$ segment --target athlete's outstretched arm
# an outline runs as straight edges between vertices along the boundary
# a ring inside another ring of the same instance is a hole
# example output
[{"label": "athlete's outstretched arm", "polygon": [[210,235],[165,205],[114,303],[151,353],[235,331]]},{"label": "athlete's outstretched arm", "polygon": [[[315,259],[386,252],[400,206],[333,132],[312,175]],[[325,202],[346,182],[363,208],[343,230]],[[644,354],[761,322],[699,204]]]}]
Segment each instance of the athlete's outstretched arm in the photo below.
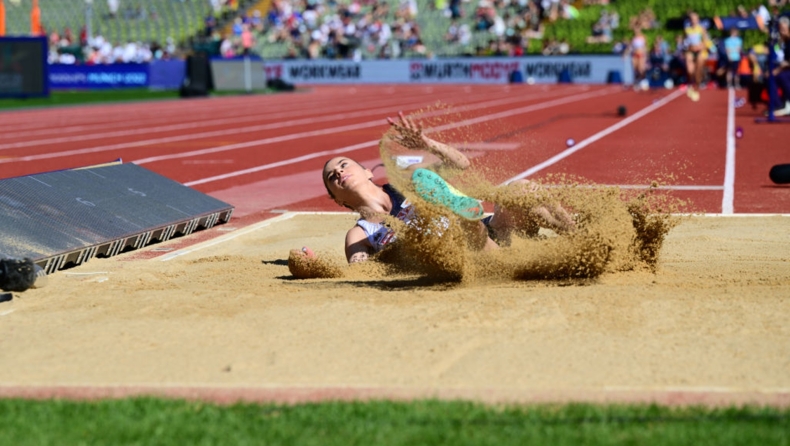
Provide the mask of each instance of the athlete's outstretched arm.
[{"label": "athlete's outstretched arm", "polygon": [[354,263],[366,261],[368,260],[370,252],[370,245],[363,229],[359,226],[355,226],[347,232],[345,243],[345,254],[349,263]]},{"label": "athlete's outstretched arm", "polygon": [[[424,150],[436,156],[445,164],[458,169],[465,169],[470,166],[470,162],[468,158],[457,149],[449,145],[430,138],[424,134],[422,126],[411,119],[404,116],[402,112],[399,112],[397,121],[387,117],[387,120],[396,133],[395,141],[408,149],[417,150]],[[426,166],[416,165],[413,168]]]}]

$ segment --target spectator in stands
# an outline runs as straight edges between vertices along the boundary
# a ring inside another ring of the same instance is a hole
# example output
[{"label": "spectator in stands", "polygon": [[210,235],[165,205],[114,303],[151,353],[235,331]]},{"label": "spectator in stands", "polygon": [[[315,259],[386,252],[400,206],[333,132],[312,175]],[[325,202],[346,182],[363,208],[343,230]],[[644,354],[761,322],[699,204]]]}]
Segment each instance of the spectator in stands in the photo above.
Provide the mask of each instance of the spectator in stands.
[{"label": "spectator in stands", "polygon": [[306,54],[308,59],[319,59],[322,54],[322,46],[321,41],[317,38],[311,36],[308,45],[306,49]]},{"label": "spectator in stands", "polygon": [[462,46],[468,46],[471,42],[472,36],[472,32],[470,26],[465,23],[459,27],[458,34],[458,44]]},{"label": "spectator in stands", "polygon": [[567,20],[577,19],[579,17],[579,13],[578,9],[574,6],[567,0],[560,0],[559,6],[558,6],[560,17]]},{"label": "spectator in stands", "polygon": [[662,36],[657,35],[651,47],[649,58],[650,79],[664,79],[668,78],[670,57],[669,50],[669,46]]},{"label": "spectator in stands", "polygon": [[559,0],[542,0],[541,5],[543,9],[543,16],[547,18],[550,22],[554,22],[560,17],[559,8]]},{"label": "spectator in stands", "polygon": [[212,10],[214,15],[218,15],[220,14],[222,10],[223,4],[222,0],[210,0],[211,6],[212,6]]},{"label": "spectator in stands", "polygon": [[609,43],[612,39],[612,23],[608,11],[603,9],[599,18],[593,25],[592,30],[592,35],[587,38],[587,43]]},{"label": "spectator in stands", "polygon": [[456,20],[452,19],[445,35],[445,42],[452,44],[458,43],[460,39],[460,27]]},{"label": "spectator in stands", "polygon": [[655,29],[659,27],[659,23],[656,19],[655,13],[650,8],[646,8],[646,9],[642,11],[636,16],[631,17],[629,23],[629,27],[634,30],[637,27],[644,30]]},{"label": "spectator in stands", "polygon": [[682,84],[687,82],[687,78],[685,56],[685,37],[681,34],[677,34],[675,37],[675,45],[674,50],[670,53],[669,64],[669,71],[673,81],[677,85]]},{"label": "spectator in stands", "polygon": [[562,55],[566,55],[570,53],[571,49],[570,44],[567,40],[568,39],[562,38],[559,42],[557,46],[557,53],[555,54]]},{"label": "spectator in stands", "polygon": [[724,47],[726,55],[726,82],[728,87],[740,88],[740,80],[738,74],[743,48],[743,42],[736,27],[730,30],[730,36],[724,40]]},{"label": "spectator in stands", "polygon": [[107,0],[107,3],[109,12],[108,16],[112,19],[116,18],[120,4],[120,0]]},{"label": "spectator in stands", "polygon": [[612,53],[615,54],[620,55],[624,57],[627,55],[630,44],[629,39],[623,39],[618,41],[613,44]]},{"label": "spectator in stands", "polygon": [[[778,62],[773,71],[775,81],[772,86],[773,91],[769,92],[772,101],[769,105],[773,110],[775,116],[786,116],[790,115],[790,18],[783,16],[779,18],[778,25],[779,39],[778,44],[781,45],[783,56]],[[780,96],[777,87],[782,89],[783,100]]]},{"label": "spectator in stands", "polygon": [[204,19],[204,35],[208,37],[212,35],[214,31],[217,24],[216,19],[213,13],[209,13]]},{"label": "spectator in stands", "polygon": [[542,53],[544,56],[557,55],[563,54],[561,52],[561,43],[554,39],[543,39],[543,43]]},{"label": "spectator in stands", "polygon": [[238,38],[240,38],[243,32],[243,19],[241,16],[237,16],[234,20],[232,27],[232,31],[234,36]]},{"label": "spectator in stands", "polygon": [[524,14],[524,20],[526,24],[526,28],[522,34],[525,39],[543,39],[544,27],[541,17],[541,13],[537,3],[531,1],[528,3],[528,7]]},{"label": "spectator in stands", "polygon": [[231,36],[226,36],[222,39],[219,50],[221,57],[226,58],[232,58],[236,56],[236,52]]},{"label": "spectator in stands", "polygon": [[357,29],[352,20],[353,16],[350,10],[346,10],[341,13],[341,23],[342,23],[340,32],[336,34],[337,42],[337,53],[339,57],[344,59],[351,58],[358,44]]},{"label": "spectator in stands", "polygon": [[462,0],[450,0],[449,7],[451,18],[456,19],[463,17],[464,13],[462,7]]},{"label": "spectator in stands", "polygon": [[241,37],[242,53],[245,56],[249,56],[252,49],[255,43],[255,38],[251,28],[251,24],[243,24]]},{"label": "spectator in stands", "polygon": [[405,13],[401,14],[408,19],[413,19],[417,16],[418,12],[418,6],[416,0],[400,0],[400,9]]},{"label": "spectator in stands", "polygon": [[478,4],[475,14],[475,29],[478,31],[486,31],[490,29],[494,26],[494,18],[496,15],[496,11],[491,4],[489,0],[481,0]]},{"label": "spectator in stands", "polygon": [[252,30],[256,33],[262,33],[264,30],[264,24],[262,16],[260,11],[256,9],[253,13],[252,17],[250,17],[250,26]]},{"label": "spectator in stands", "polygon": [[403,34],[401,46],[402,46],[404,50],[420,55],[426,55],[427,50],[422,41],[419,27],[416,22],[409,22],[402,27]]},{"label": "spectator in stands", "polygon": [[688,97],[694,101],[699,101],[699,88],[705,76],[706,62],[709,54],[708,51],[711,44],[711,41],[707,31],[700,23],[699,17],[697,13],[693,11],[689,13],[688,23],[684,30],[685,38],[685,46],[686,50],[685,57],[689,83],[687,91]]}]

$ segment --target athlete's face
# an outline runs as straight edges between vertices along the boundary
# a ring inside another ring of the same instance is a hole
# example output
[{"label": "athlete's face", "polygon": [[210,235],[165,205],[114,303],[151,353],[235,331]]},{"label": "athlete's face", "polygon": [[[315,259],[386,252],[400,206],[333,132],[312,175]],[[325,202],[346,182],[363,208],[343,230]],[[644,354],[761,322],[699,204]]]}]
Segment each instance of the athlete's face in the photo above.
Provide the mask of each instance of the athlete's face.
[{"label": "athlete's face", "polygon": [[323,170],[323,177],[325,185],[333,197],[341,203],[346,192],[352,190],[359,185],[370,180],[373,176],[371,171],[363,167],[354,160],[344,157],[339,157],[331,159],[327,162]]}]

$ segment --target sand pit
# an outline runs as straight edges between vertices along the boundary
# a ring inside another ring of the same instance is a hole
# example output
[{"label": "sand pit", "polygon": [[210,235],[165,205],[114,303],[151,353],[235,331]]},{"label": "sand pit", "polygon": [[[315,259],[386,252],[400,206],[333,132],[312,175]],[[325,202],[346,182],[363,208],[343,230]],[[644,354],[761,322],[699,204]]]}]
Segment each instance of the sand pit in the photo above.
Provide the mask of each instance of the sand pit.
[{"label": "sand pit", "polygon": [[[344,387],[414,390],[417,395],[440,389],[453,394],[509,396],[545,392],[567,395],[623,390],[648,391],[683,390],[788,395],[790,387],[790,217],[688,217],[668,234],[656,273],[641,271],[606,273],[596,279],[547,281],[486,280],[469,283],[428,283],[411,275],[368,279],[292,280],[284,262],[290,249],[304,245],[341,257],[343,236],[354,220],[353,215],[285,215],[257,229],[171,259],[134,260],[135,253],[94,261],[52,275],[47,287],[18,294],[12,302],[0,304],[0,387],[20,386],[215,386],[235,388]],[[168,242],[147,248],[162,250]],[[233,224],[213,229],[227,231]]]}]

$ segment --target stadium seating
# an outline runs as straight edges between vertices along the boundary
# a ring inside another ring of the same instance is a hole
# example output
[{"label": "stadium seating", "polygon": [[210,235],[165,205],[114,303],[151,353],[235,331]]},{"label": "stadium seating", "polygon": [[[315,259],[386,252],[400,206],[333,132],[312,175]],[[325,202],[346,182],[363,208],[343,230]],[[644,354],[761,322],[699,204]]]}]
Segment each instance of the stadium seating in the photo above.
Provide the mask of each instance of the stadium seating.
[{"label": "stadium seating", "polygon": [[[683,33],[683,29],[665,29],[666,20],[682,18],[690,10],[695,10],[701,17],[728,16],[741,4],[749,11],[766,2],[758,0],[697,0],[693,1],[683,0],[618,0],[607,7],[612,10],[616,10],[620,14],[621,20],[620,28],[614,31],[614,40],[630,39],[633,35],[632,30],[628,28],[628,19],[639,14],[643,10],[648,7],[652,9],[662,26],[662,28],[644,31],[648,41],[653,41],[656,35],[661,34],[668,42],[672,42],[677,34]],[[587,44],[584,40],[575,38],[570,45],[577,51],[582,53],[611,52],[611,45],[600,46]],[[594,14],[585,15],[587,19],[586,23],[578,23],[579,27],[585,31],[585,36],[589,34],[593,24],[600,14],[601,7],[587,7],[588,11]],[[748,48],[764,38],[757,33],[744,33],[744,45]],[[711,37],[717,37],[718,33],[713,32]]]},{"label": "stadium seating", "polygon": [[[764,2],[757,0],[618,0],[607,5],[585,5],[582,0],[574,1],[579,11],[579,16],[571,20],[558,20],[552,23],[545,22],[544,38],[569,41],[571,51],[575,53],[612,53],[614,42],[632,38],[633,31],[628,26],[630,18],[649,8],[654,12],[660,25],[658,28],[644,31],[650,42],[659,34],[663,34],[667,41],[672,42],[675,34],[682,33],[681,29],[665,29],[666,20],[683,17],[690,8],[695,10],[703,17],[711,17],[717,15],[728,15],[740,4],[751,10]],[[445,36],[451,20],[441,11],[435,9],[433,0],[417,0],[419,12],[417,18],[421,31],[422,40],[430,53],[443,57],[473,54],[478,46],[485,47],[492,36],[488,31],[474,31],[470,42],[464,46],[457,43],[453,44],[445,42]],[[591,34],[592,28],[604,9],[618,12],[620,19],[620,27],[613,31],[613,41],[608,43],[588,43],[587,39]],[[262,37],[258,43],[257,51],[265,58],[280,58],[287,54],[289,44],[280,42],[273,43]],[[474,11],[478,0],[473,0],[468,3],[464,3],[465,15],[458,21],[459,25],[465,24],[474,30]],[[529,42],[528,53],[540,53],[542,46],[540,39],[533,39]],[[763,38],[757,33],[746,33],[745,42],[747,47]],[[390,10],[394,12],[400,0],[387,0],[391,6]],[[375,56],[363,50],[363,57],[368,58]],[[511,7],[510,12],[515,12],[515,8]],[[501,16],[507,11],[500,11]]]},{"label": "stadium seating", "polygon": [[[211,13],[210,3],[205,0],[122,0],[118,11],[115,17],[111,17],[107,2],[103,0],[94,0],[92,7],[92,28],[95,35],[100,34],[112,42],[140,41],[145,42],[165,42],[169,36],[176,42],[182,42],[203,29],[205,16]],[[49,32],[56,31],[61,34],[68,26],[77,37],[81,29],[86,22],[86,0],[39,0],[43,27]],[[31,2],[23,1],[18,3],[6,1],[7,31],[8,35],[28,35],[30,31],[30,14]]]},{"label": "stadium seating", "polygon": [[[661,28],[644,31],[649,40],[662,33],[667,41],[672,42],[675,34],[682,33],[680,29],[665,29],[667,19],[682,17],[690,7],[699,12],[702,17],[730,14],[740,4],[751,10],[764,2],[760,0],[616,0],[607,5],[586,5],[583,0],[575,0],[579,13],[574,20],[559,20],[553,23],[545,22],[544,38],[569,41],[572,53],[611,53],[614,42],[632,38],[632,31],[628,26],[629,18],[637,15],[646,8],[651,8],[661,24]],[[105,0],[93,0],[92,25],[94,34],[100,34],[113,43],[136,41],[165,43],[170,37],[176,43],[183,43],[202,31],[205,17],[212,13],[210,2],[206,0],[120,0],[120,9],[114,18],[110,16],[108,4]],[[485,47],[492,36],[488,31],[474,31],[468,45],[446,43],[445,36],[451,20],[443,12],[434,8],[435,0],[417,0],[419,12],[416,19],[420,26],[422,42],[428,50],[425,54],[404,54],[404,56],[421,57],[430,54],[443,57],[473,54],[477,47]],[[42,23],[47,31],[63,32],[68,26],[76,37],[86,21],[86,0],[39,0],[42,16]],[[7,30],[8,35],[28,35],[30,28],[30,1],[6,0]],[[591,43],[587,41],[593,26],[604,9],[617,12],[620,17],[620,28],[613,30],[613,43]],[[289,43],[272,42],[264,35],[257,40],[256,52],[265,58],[280,58],[288,55]],[[478,0],[462,3],[466,13],[458,22],[475,30],[474,13]],[[264,17],[271,0],[245,0],[240,4],[262,11]],[[227,23],[232,22],[236,13],[223,14],[219,29],[228,32]],[[762,39],[759,33],[745,33],[745,43],[747,47]],[[528,53],[540,53],[541,39],[533,39],[529,42]],[[391,18],[398,7],[400,0],[384,0],[390,4]],[[363,48],[363,58],[372,58],[376,55]]]}]

